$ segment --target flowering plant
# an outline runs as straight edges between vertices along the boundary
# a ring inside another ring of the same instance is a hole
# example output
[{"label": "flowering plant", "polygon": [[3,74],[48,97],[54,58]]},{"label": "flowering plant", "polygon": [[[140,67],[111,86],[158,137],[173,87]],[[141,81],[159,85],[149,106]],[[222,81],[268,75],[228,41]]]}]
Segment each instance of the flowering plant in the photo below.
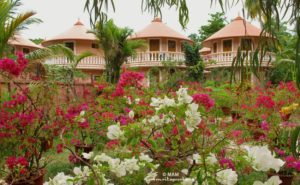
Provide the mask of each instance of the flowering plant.
[{"label": "flowering plant", "polygon": [[15,81],[14,77],[19,76],[26,66],[27,61],[22,54],[18,54],[18,58],[16,62],[10,59],[4,59],[0,61],[0,65],[2,77],[10,81],[14,85],[15,89],[14,93],[8,93],[1,98],[0,107],[0,143],[3,148],[4,149],[8,148],[8,156],[3,156],[6,160],[6,164],[9,174],[7,180],[10,181],[15,182],[21,179],[23,180],[30,180],[32,177],[41,175],[46,163],[42,158],[44,154],[52,146],[53,137],[57,136],[55,131],[61,126],[54,122],[54,110],[52,109],[51,102],[56,92],[53,84],[49,81],[41,81],[31,85],[27,88],[23,87]]},{"label": "flowering plant", "polygon": [[282,113],[284,115],[292,114],[298,107],[299,105],[300,104],[294,103],[288,106],[282,107],[280,111],[280,113]]}]

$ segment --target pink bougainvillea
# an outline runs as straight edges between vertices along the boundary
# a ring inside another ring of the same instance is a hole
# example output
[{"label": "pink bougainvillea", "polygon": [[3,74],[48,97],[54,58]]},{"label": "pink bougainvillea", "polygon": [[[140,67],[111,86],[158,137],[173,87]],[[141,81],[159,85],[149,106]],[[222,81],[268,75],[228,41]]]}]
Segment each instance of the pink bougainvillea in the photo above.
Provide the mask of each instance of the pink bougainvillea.
[{"label": "pink bougainvillea", "polygon": [[144,78],[144,74],[140,72],[127,71],[123,73],[122,73],[118,83],[115,91],[112,95],[113,97],[118,96],[123,96],[124,94],[124,88],[127,87],[135,87],[139,88],[142,87],[142,82]]},{"label": "pink bougainvillea", "polygon": [[274,100],[269,96],[268,96],[261,95],[257,97],[256,102],[256,106],[261,107],[267,108],[270,109],[274,108],[275,104]]},{"label": "pink bougainvillea", "polygon": [[25,56],[21,53],[17,53],[17,59],[15,60],[7,58],[1,59],[0,60],[0,70],[2,70],[14,76],[19,76],[23,71],[25,69],[28,62],[28,60],[23,57]]},{"label": "pink bougainvillea", "polygon": [[213,108],[215,104],[215,101],[207,94],[195,94],[191,97],[193,97],[193,101],[196,103],[200,104],[204,106],[207,112],[208,111],[212,109],[210,108]]}]

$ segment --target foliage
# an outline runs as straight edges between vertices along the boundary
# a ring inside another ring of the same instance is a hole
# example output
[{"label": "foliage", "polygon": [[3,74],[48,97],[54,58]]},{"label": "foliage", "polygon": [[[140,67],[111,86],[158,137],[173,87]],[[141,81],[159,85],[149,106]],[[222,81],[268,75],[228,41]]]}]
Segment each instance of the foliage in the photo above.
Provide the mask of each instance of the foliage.
[{"label": "foliage", "polygon": [[[296,52],[296,76],[297,86],[300,88],[300,26],[300,19],[299,12],[300,4],[298,0],[278,1],[268,0],[264,1],[254,0],[247,0],[244,5],[244,9],[248,10],[249,14],[252,18],[258,18],[262,22],[264,26],[263,35],[267,33],[274,35],[274,30],[272,26],[272,20],[276,19],[275,20],[278,29],[279,27],[281,15],[286,16],[288,12],[292,12],[288,16],[290,22],[295,23],[295,28],[297,35],[297,43],[294,49]],[[179,21],[184,28],[187,24],[189,19],[189,14],[187,5],[185,0],[168,1],[166,0],[157,2],[153,0],[142,0],[142,10],[147,10],[156,15],[161,12],[161,8],[167,5],[170,7],[175,7],[179,9]],[[91,22],[95,22],[101,18],[105,17],[104,8],[108,9],[109,4],[112,4],[114,9],[114,0],[86,0],[86,4],[85,8],[90,14]],[[225,0],[211,0],[212,3],[215,2],[219,4],[224,11],[235,5],[240,1],[238,0],[233,1]],[[255,64],[257,59],[254,58],[249,62]],[[267,47],[262,45],[262,52]],[[244,58],[239,57],[239,61]]]},{"label": "foliage", "polygon": [[198,43],[200,42],[200,38],[199,37],[196,33],[193,33],[188,36],[193,42],[197,44]]},{"label": "foliage", "polygon": [[226,18],[224,13],[220,12],[217,12],[213,14],[208,14],[210,15],[210,19],[208,20],[208,24],[206,25],[201,26],[199,30],[199,40],[201,44],[205,39],[206,39],[210,37],[210,36],[218,31],[224,27],[225,27],[226,23]]},{"label": "foliage", "polygon": [[278,84],[282,81],[283,82],[293,81],[294,80],[295,72],[295,66],[294,61],[284,61],[284,60],[276,63],[272,69],[270,75],[270,81],[274,84]]},{"label": "foliage", "polygon": [[203,81],[204,77],[204,71],[205,67],[203,61],[199,61],[196,65],[192,66],[189,66],[187,70],[188,77],[187,81],[188,80],[199,82]]},{"label": "foliage", "polygon": [[38,45],[42,43],[42,42],[45,40],[41,38],[38,38],[34,39],[30,39],[31,41]]},{"label": "foliage", "polygon": [[129,36],[133,33],[133,30],[126,28],[120,28],[116,26],[112,20],[108,20],[108,21],[104,23],[98,22],[94,30],[89,32],[94,33],[98,40],[100,45],[104,52],[106,64],[106,73],[107,81],[111,83],[117,83],[120,77],[120,73],[121,67],[128,57],[133,56],[136,52],[137,49],[145,48],[145,44],[144,41],[138,40],[128,40]]},{"label": "foliage", "polygon": [[21,4],[20,0],[2,0],[0,6],[0,11],[1,9],[0,16],[0,58],[9,54],[10,52],[8,43],[9,39],[12,39],[15,34],[21,30],[26,28],[27,25],[37,22],[41,22],[37,19],[33,19],[32,17],[35,13],[31,11],[23,13],[16,13],[16,10]]},{"label": "foliage", "polygon": [[186,66],[193,66],[198,64],[198,63],[201,59],[199,52],[199,50],[200,46],[197,44],[192,45],[188,43],[184,43],[184,47],[185,61]]},{"label": "foliage", "polygon": [[[22,86],[15,81],[15,76],[9,75],[10,71],[3,71],[2,68],[0,72],[1,77],[14,85],[18,91],[13,91],[1,99],[0,105],[1,113],[0,120],[1,126],[0,130],[1,140],[1,151],[5,149],[6,145],[11,145],[14,152],[10,154],[6,160],[6,164],[10,167],[8,169],[9,173],[8,180],[12,182],[16,182],[19,180],[29,180],[33,176],[39,176],[41,171],[40,170],[44,168],[47,161],[42,160],[43,155],[50,147],[53,137],[57,137],[57,130],[61,126],[55,122],[53,106],[51,106],[53,98],[56,93],[56,85],[50,81],[41,81],[33,83],[28,86]],[[28,62],[24,62],[25,67]]]},{"label": "foliage", "polygon": [[[84,77],[84,75],[77,68],[77,67],[81,61],[88,57],[92,56],[93,54],[89,52],[84,52],[78,55],[77,55],[70,49],[62,45],[57,44],[59,45],[54,45],[50,46],[40,49],[34,51],[25,56],[27,57],[26,58],[34,63],[36,65],[32,65],[32,69],[33,68],[41,66],[44,67],[44,66],[40,61],[55,57],[64,57],[67,61],[68,65],[62,67],[52,66],[48,66],[48,71],[52,73],[48,74],[58,81],[62,82],[67,85],[68,89],[67,87],[68,98],[71,90],[71,97],[74,99],[77,95],[75,87],[75,77]],[[44,76],[46,75],[45,73]]]}]

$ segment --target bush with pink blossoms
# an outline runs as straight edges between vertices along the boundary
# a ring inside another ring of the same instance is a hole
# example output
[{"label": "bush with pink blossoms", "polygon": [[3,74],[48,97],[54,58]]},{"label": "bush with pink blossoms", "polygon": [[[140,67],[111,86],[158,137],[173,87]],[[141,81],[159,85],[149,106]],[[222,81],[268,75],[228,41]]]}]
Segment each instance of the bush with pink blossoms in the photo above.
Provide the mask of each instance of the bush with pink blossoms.
[{"label": "bush with pink blossoms", "polygon": [[10,75],[15,76],[19,76],[24,70],[25,69],[28,62],[28,60],[23,57],[25,56],[21,53],[17,53],[17,58],[16,60],[8,58],[0,59],[0,70],[4,71],[5,72]]},{"label": "bush with pink blossoms", "polygon": [[207,94],[195,94],[191,97],[193,97],[193,101],[196,103],[200,104],[200,105],[204,106],[206,111],[209,111],[214,107],[215,103],[214,99],[213,99]]}]

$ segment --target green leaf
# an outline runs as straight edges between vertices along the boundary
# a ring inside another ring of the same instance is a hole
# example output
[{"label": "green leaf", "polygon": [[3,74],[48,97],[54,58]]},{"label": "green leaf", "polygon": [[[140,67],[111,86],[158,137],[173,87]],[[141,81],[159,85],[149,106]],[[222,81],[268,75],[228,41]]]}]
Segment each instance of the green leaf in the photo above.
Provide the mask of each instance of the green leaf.
[{"label": "green leaf", "polygon": [[293,154],[295,157],[299,157],[299,153],[297,153],[297,148],[299,148],[300,146],[298,142],[300,135],[300,126],[296,127],[292,134],[291,141],[291,150]]}]

